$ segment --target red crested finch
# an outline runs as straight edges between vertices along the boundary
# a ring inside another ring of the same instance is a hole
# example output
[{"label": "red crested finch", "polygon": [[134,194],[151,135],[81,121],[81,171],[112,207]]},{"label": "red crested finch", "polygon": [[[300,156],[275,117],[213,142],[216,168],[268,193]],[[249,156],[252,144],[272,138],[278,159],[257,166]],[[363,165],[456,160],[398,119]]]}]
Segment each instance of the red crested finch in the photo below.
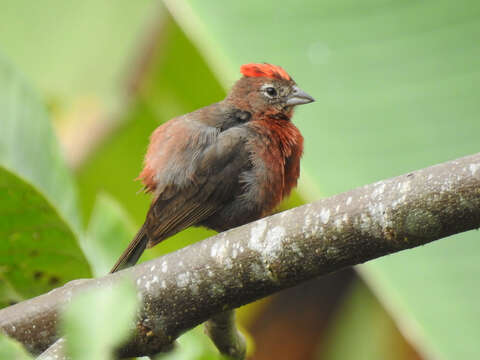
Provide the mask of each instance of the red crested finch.
[{"label": "red crested finch", "polygon": [[135,264],[144,250],[190,226],[204,226],[219,232],[251,222],[269,214],[296,185],[300,169],[300,160],[303,150],[303,137],[291,120],[294,106],[314,102],[313,98],[298,87],[292,78],[280,66],[253,63],[240,66],[243,77],[236,82],[224,100],[170,120],[160,126],[153,132],[140,176],[146,190],[154,195],[145,221],[135,237],[114,266],[111,273]]}]

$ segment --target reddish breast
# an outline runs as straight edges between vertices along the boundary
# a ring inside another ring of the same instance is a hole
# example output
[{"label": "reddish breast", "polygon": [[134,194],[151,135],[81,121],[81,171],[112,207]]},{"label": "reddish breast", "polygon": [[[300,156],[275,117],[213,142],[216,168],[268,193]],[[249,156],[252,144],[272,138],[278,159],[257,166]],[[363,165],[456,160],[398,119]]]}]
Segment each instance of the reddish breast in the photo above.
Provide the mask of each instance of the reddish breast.
[{"label": "reddish breast", "polygon": [[249,124],[259,136],[251,141],[255,143],[249,148],[253,150],[252,159],[260,159],[252,165],[257,168],[258,183],[261,187],[258,192],[259,200],[264,203],[262,216],[269,214],[291,191],[296,186],[300,171],[300,161],[303,151],[303,137],[299,131],[292,122],[282,119],[268,118],[254,121]]}]

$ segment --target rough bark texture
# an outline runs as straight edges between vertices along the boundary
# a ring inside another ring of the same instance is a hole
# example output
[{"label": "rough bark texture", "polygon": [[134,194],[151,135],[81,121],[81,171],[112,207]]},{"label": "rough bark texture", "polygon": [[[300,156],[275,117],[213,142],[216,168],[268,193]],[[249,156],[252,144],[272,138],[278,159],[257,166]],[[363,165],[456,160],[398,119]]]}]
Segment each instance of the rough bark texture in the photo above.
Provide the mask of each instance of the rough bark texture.
[{"label": "rough bark texture", "polygon": [[121,277],[131,277],[136,283],[143,303],[132,338],[119,352],[124,356],[135,356],[155,353],[174,341],[180,334],[217,314],[237,307],[314,277],[391,253],[421,245],[457,233],[480,227],[480,153],[463,158],[362,187],[336,196],[290,210],[220,234],[160,258],[102,278],[71,283],[41,296],[15,305],[0,311],[0,329],[21,342],[32,352],[40,353],[56,340],[55,329],[60,308],[77,293],[87,288],[107,286]]}]

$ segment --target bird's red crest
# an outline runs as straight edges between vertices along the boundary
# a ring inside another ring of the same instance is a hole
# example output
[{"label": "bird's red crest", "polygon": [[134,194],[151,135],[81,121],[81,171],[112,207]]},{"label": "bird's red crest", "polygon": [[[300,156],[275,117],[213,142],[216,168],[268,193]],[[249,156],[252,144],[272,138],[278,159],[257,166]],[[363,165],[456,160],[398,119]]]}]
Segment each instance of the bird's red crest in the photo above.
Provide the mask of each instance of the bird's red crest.
[{"label": "bird's red crest", "polygon": [[249,64],[245,64],[240,67],[240,71],[244,76],[251,77],[264,77],[278,79],[291,80],[291,78],[285,70],[279,66],[269,64],[265,63],[261,64],[257,63],[251,63]]}]

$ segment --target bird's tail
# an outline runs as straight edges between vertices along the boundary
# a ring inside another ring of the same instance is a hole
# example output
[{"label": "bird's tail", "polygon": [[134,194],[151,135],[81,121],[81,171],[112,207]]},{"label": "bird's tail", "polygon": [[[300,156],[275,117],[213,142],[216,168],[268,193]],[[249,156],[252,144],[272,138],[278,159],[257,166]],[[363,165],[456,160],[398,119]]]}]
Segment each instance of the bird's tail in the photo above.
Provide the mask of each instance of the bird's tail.
[{"label": "bird's tail", "polygon": [[122,254],[113,267],[110,271],[110,274],[121,270],[135,265],[145,249],[148,241],[148,238],[145,229],[145,225],[143,225],[136,235],[127,248]]}]

